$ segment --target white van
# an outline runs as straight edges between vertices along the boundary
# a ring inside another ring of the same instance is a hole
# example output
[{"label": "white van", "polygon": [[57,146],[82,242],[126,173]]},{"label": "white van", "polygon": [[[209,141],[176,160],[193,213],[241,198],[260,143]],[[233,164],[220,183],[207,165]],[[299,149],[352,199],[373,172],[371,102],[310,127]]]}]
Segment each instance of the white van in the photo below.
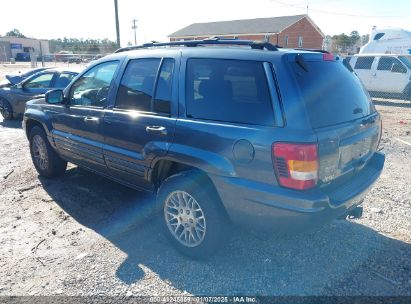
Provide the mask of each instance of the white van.
[{"label": "white van", "polygon": [[411,60],[406,56],[387,54],[357,54],[348,59],[350,64],[356,73],[372,96],[396,98],[411,100]]}]

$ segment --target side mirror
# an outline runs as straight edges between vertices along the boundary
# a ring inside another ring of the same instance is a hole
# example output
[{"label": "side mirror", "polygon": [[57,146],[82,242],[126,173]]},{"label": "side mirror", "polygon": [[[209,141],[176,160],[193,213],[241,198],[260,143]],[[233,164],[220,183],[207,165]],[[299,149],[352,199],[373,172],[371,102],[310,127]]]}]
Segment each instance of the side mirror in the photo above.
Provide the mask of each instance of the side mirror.
[{"label": "side mirror", "polygon": [[406,70],[403,65],[402,65],[398,63],[394,63],[391,69],[391,72],[396,73],[406,73]]},{"label": "side mirror", "polygon": [[50,104],[60,104],[64,103],[64,95],[63,90],[57,89],[56,90],[52,90],[47,92],[45,95],[45,101]]}]

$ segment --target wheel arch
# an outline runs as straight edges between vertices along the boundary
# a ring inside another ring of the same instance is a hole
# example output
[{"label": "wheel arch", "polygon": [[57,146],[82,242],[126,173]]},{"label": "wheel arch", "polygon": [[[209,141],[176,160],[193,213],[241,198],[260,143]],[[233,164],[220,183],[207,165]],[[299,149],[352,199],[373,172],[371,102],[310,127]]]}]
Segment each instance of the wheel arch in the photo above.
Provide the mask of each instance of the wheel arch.
[{"label": "wheel arch", "polygon": [[186,163],[173,160],[165,159],[158,159],[154,164],[150,172],[149,177],[150,182],[155,185],[156,189],[160,187],[162,182],[171,176],[182,172],[191,171],[197,172],[201,176],[209,183],[215,188],[213,183],[207,172],[195,166]]}]

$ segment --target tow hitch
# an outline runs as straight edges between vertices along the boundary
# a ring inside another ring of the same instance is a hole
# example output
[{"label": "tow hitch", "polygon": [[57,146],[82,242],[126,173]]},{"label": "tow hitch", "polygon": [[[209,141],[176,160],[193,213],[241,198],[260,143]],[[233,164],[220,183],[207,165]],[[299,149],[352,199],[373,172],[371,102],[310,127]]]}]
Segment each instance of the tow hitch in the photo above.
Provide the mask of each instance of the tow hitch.
[{"label": "tow hitch", "polygon": [[363,208],[362,206],[358,206],[356,207],[340,217],[339,218],[339,219],[343,220],[347,218],[350,219],[358,219],[362,217],[363,213]]},{"label": "tow hitch", "polygon": [[363,208],[362,206],[358,206],[356,207],[347,214],[348,219],[358,219],[362,217],[363,213]]}]

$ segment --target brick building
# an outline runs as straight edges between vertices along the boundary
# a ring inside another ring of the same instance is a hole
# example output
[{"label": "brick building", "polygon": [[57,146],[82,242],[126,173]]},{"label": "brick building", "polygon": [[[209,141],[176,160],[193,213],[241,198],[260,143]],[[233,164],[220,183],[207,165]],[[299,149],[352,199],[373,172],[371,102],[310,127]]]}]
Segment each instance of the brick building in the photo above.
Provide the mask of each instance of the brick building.
[{"label": "brick building", "polygon": [[191,40],[196,40],[203,39],[215,36],[227,38],[238,38],[238,39],[267,41],[283,47],[321,49],[323,45],[324,35],[319,28],[308,15],[298,15],[294,16],[287,16],[267,18],[263,18],[239,20],[215,22],[203,23],[194,23],[168,36],[170,41]]}]

